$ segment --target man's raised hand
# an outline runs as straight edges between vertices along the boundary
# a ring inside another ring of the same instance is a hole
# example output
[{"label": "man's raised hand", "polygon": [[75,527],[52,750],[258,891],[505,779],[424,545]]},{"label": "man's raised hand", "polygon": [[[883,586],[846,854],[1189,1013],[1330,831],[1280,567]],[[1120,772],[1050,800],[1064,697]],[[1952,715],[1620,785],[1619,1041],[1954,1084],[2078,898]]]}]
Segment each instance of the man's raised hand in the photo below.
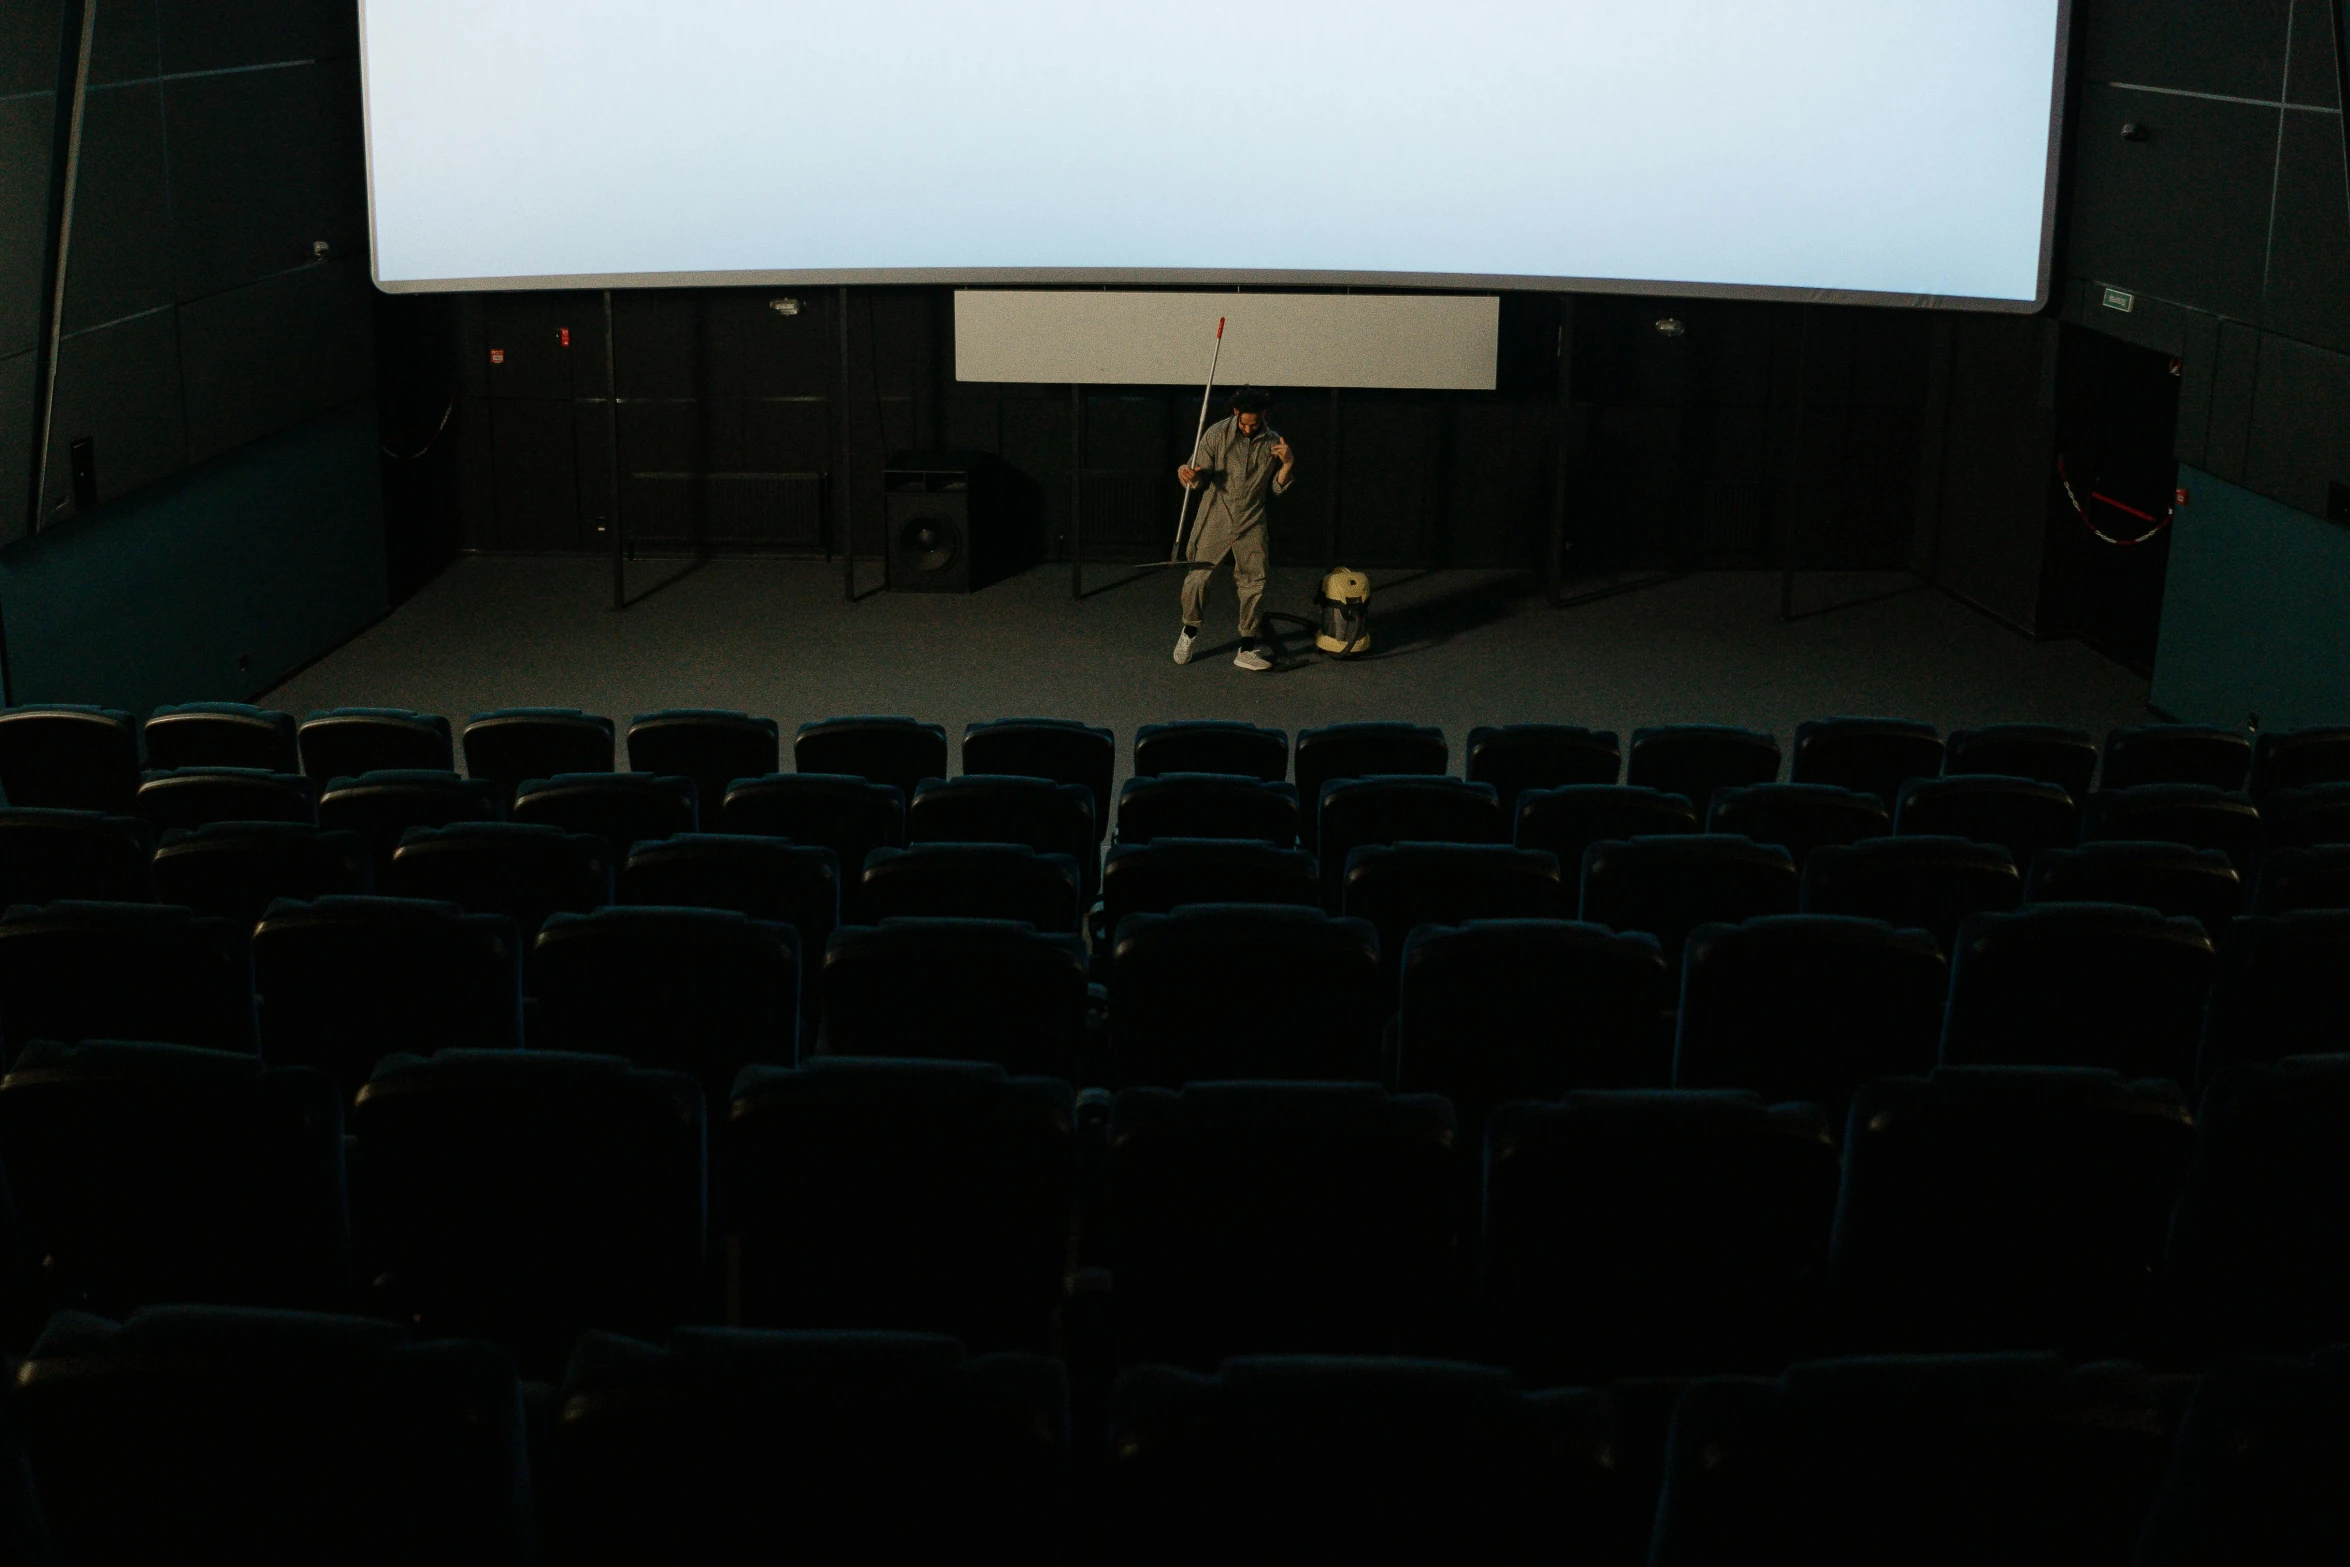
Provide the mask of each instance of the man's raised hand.
[{"label": "man's raised hand", "polygon": [[1285,437],[1277,439],[1271,450],[1272,456],[1284,466],[1288,466],[1294,462],[1293,453]]}]

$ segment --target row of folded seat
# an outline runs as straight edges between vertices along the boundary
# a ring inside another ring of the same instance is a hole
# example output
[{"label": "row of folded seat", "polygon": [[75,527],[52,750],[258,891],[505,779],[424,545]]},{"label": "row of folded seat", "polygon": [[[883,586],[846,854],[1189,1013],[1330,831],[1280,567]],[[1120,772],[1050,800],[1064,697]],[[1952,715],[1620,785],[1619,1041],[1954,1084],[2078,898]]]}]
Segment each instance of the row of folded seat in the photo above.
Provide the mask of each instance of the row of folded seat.
[{"label": "row of folded seat", "polygon": [[543,1403],[485,1345],[410,1340],[391,1324],[186,1307],[53,1323],[0,1406],[0,1538],[26,1566],[175,1559],[194,1547],[265,1567],[294,1562],[608,1563],[745,1561],[763,1557],[1287,1562],[1312,1559],[1571,1560],[1599,1567],[1726,1567],[1763,1561],[2169,1567],[2340,1561],[2350,1544],[2338,1466],[2350,1440],[2350,1352],[2228,1362],[2191,1381],[2116,1362],[2071,1366],[2047,1354],[1817,1361],[1766,1378],[1716,1377],[1683,1386],[1527,1390],[1492,1368],[1425,1362],[1253,1356],[1207,1372],[1137,1367],[1120,1382],[1103,1433],[1077,1434],[1059,1365],[1031,1354],[968,1355],[950,1340],[919,1336],[682,1331],[666,1344],[590,1334]]}]

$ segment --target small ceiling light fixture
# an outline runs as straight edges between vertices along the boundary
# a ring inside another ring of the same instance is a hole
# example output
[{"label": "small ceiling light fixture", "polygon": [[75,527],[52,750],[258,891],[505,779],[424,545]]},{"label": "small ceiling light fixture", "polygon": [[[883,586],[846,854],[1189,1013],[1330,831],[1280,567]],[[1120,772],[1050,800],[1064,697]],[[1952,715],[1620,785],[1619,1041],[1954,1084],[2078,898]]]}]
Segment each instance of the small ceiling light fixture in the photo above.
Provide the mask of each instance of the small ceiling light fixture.
[{"label": "small ceiling light fixture", "polygon": [[796,316],[801,312],[801,303],[797,298],[783,297],[769,300],[769,308],[779,314],[787,317]]},{"label": "small ceiling light fixture", "polygon": [[1681,319],[1673,317],[1660,318],[1654,323],[1655,329],[1660,335],[1669,338],[1680,338],[1686,334],[1686,325]]}]

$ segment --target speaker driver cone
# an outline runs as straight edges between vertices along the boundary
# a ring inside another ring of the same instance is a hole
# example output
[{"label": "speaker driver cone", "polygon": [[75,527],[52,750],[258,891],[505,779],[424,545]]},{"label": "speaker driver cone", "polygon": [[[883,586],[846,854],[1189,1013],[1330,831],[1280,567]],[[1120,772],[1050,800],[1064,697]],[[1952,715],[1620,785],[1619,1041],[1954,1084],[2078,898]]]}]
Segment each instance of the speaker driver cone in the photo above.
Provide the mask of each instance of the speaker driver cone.
[{"label": "speaker driver cone", "polygon": [[925,573],[942,571],[955,564],[959,551],[958,530],[951,523],[934,518],[917,517],[908,521],[900,530],[898,544],[899,554]]}]

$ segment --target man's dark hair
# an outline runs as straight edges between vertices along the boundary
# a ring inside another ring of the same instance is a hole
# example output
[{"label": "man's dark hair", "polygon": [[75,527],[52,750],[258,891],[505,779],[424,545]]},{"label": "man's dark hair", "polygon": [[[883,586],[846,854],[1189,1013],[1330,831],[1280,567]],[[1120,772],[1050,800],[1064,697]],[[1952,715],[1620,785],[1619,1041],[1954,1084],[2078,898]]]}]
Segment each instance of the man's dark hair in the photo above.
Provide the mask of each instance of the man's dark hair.
[{"label": "man's dark hair", "polygon": [[1271,408],[1272,399],[1266,391],[1252,386],[1244,386],[1233,391],[1230,397],[1230,407],[1237,413],[1265,414]]}]

